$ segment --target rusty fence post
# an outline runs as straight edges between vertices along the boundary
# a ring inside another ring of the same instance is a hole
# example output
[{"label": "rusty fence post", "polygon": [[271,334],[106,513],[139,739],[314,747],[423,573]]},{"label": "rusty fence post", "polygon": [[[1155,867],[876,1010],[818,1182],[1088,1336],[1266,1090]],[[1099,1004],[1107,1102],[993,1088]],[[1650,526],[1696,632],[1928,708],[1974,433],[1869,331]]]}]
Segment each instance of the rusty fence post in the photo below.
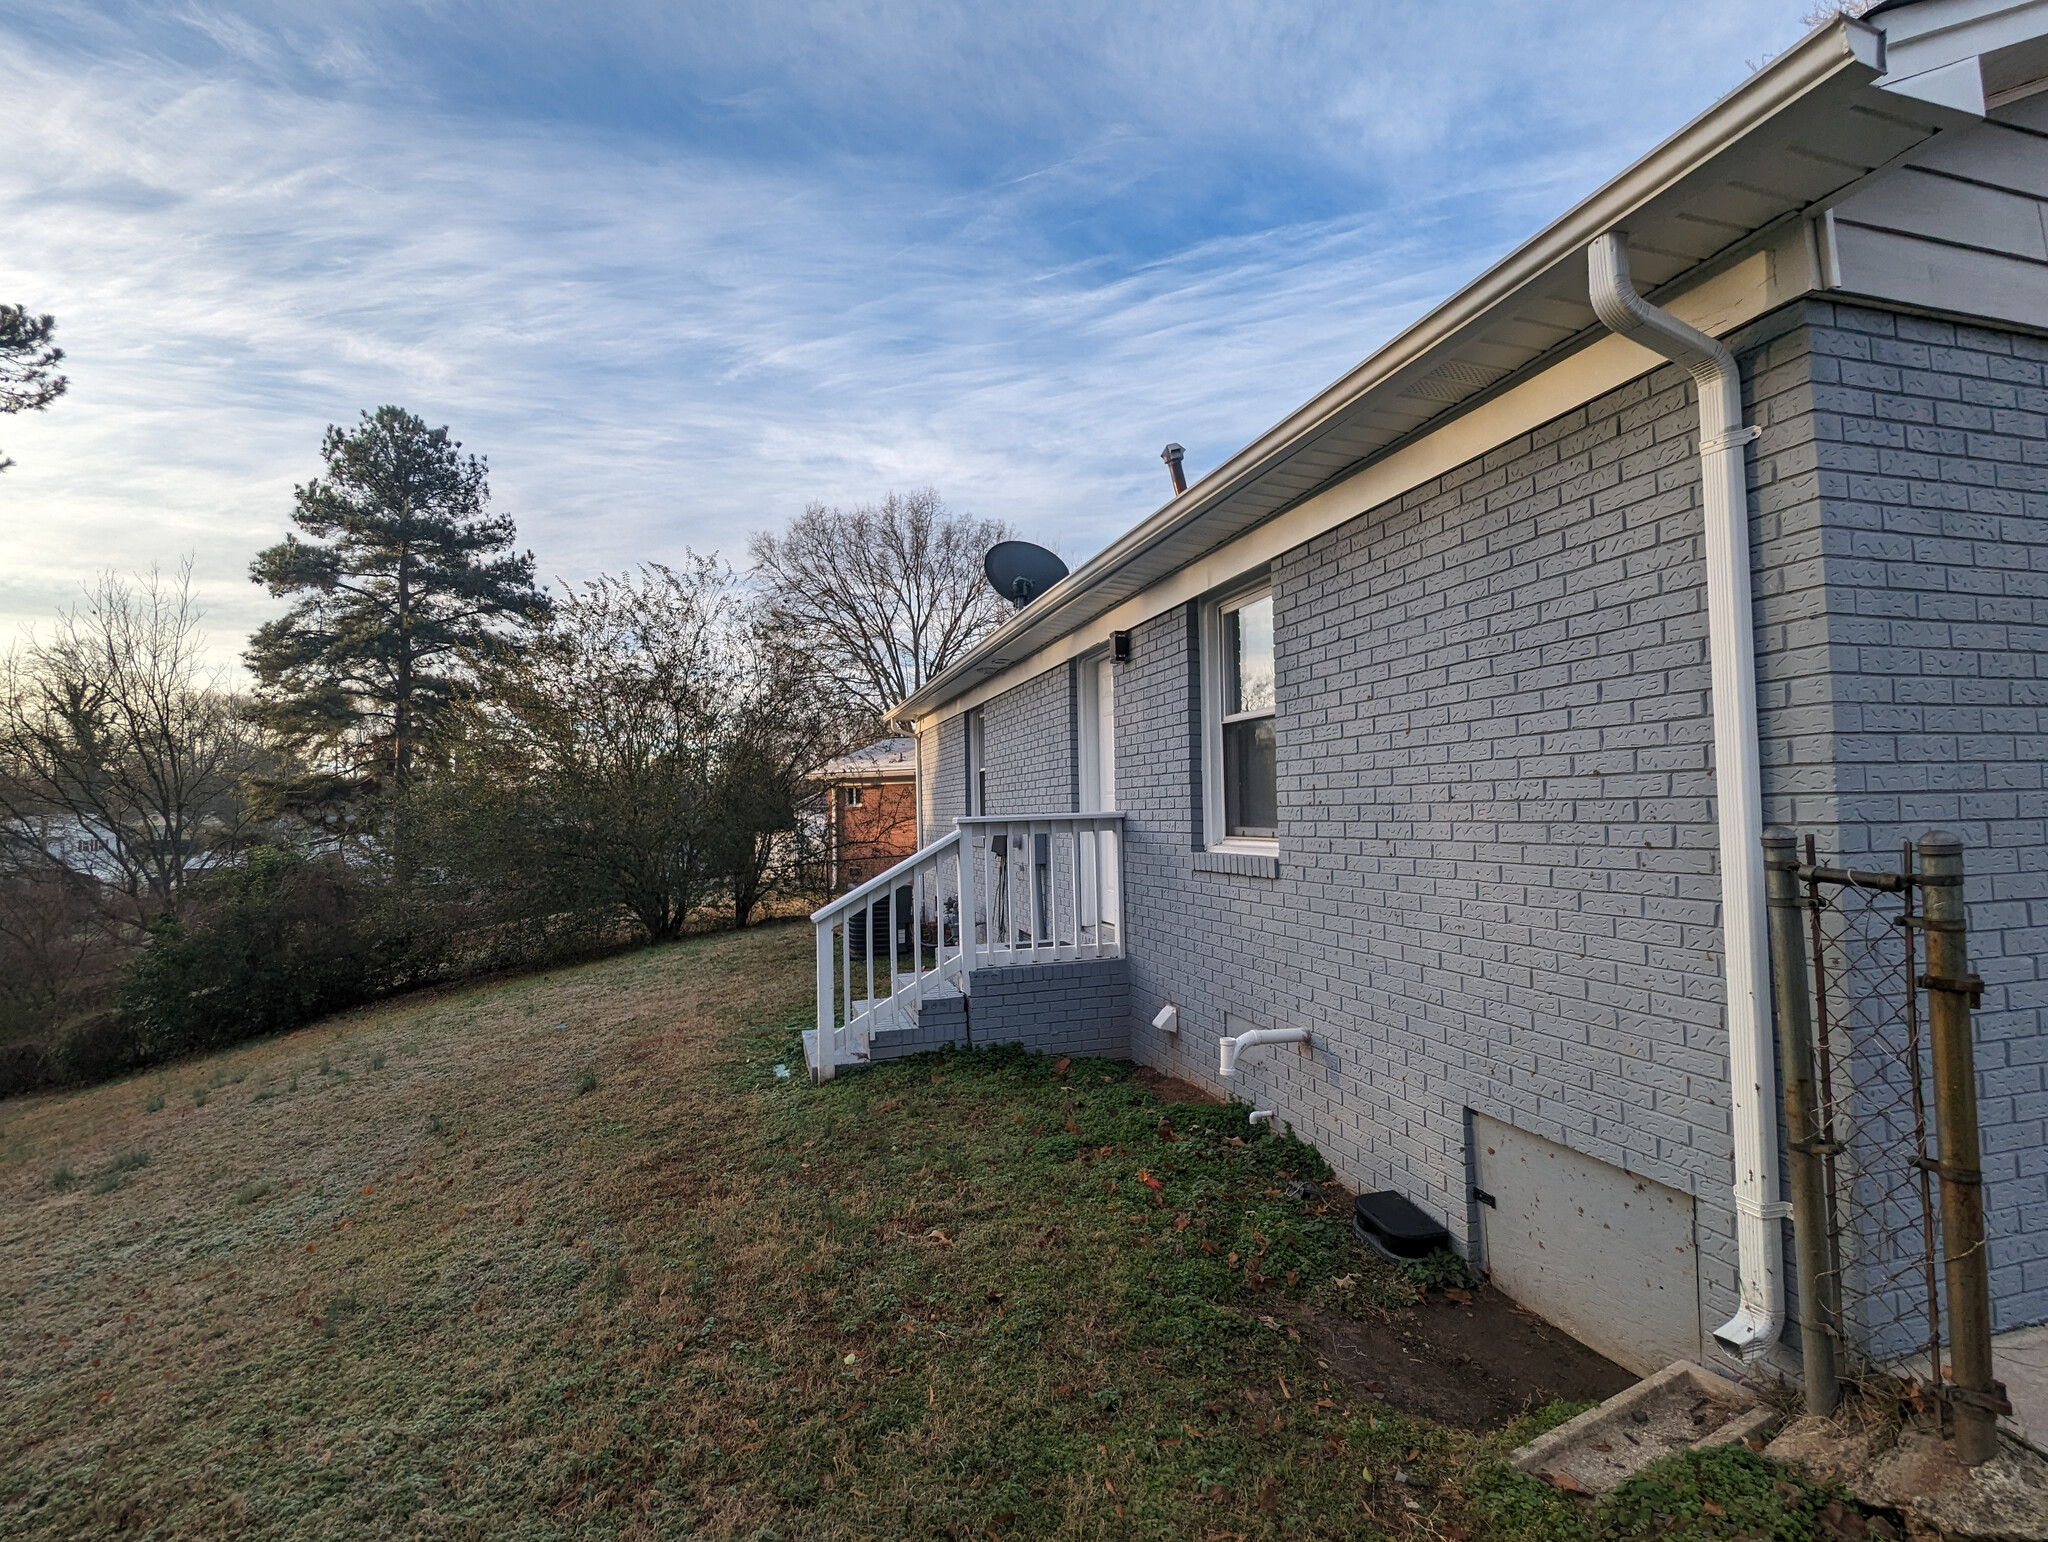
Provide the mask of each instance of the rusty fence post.
[{"label": "rusty fence post", "polygon": [[1979,1465],[1998,1453],[1997,1416],[2010,1408],[1993,1376],[1988,1275],[1971,1011],[1983,987],[1968,965],[1962,841],[1951,833],[1930,831],[1919,843],[1927,967],[1920,981],[1929,991],[1929,1029],[1938,1139],[1942,1229],[1953,1386],[1949,1389],[1958,1457],[1968,1465]]},{"label": "rusty fence post", "polygon": [[1831,1259],[1823,1153],[1826,1146],[1815,1095],[1809,981],[1795,836],[1774,829],[1764,836],[1774,1011],[1781,1066],[1796,1267],[1804,1390],[1807,1413],[1831,1415],[1839,1399],[1835,1313],[1831,1310]]}]

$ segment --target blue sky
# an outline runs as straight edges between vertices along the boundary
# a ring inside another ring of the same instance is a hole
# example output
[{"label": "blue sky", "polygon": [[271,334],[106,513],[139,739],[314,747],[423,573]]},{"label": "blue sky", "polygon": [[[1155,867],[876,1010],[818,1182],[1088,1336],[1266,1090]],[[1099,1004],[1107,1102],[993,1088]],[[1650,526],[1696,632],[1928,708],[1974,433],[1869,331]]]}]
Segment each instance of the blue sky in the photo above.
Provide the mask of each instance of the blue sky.
[{"label": "blue sky", "polygon": [[20,463],[0,476],[0,639],[53,612],[95,571],[191,559],[223,660],[275,606],[245,578],[250,555],[285,530],[293,484],[315,474],[323,427],[389,401],[446,424],[492,463],[494,492],[549,577],[571,581],[695,547],[742,558],[747,532],[776,526],[812,499],[853,503],[924,483],[1079,560],[1164,501],[1160,445],[1178,439],[1199,476],[1798,37],[1803,0],[1178,4],[397,4],[95,5],[0,0],[0,298],[57,313],[73,389],[49,413],[0,420],[0,447]]}]

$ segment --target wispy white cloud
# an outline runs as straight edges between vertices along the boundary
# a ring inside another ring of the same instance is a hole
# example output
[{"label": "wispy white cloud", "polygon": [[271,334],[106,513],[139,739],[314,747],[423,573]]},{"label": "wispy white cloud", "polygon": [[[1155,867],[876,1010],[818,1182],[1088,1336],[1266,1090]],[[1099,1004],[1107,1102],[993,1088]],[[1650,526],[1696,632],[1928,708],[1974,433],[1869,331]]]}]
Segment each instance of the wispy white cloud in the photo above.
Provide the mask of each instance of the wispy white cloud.
[{"label": "wispy white cloud", "polygon": [[1081,556],[1160,501],[1159,444],[1180,439],[1195,469],[1214,464],[1737,78],[1743,58],[1796,32],[1782,5],[1540,7],[1472,2],[1430,7],[1279,8],[650,7],[599,16],[547,6],[178,11],[48,8],[0,23],[0,296],[58,313],[74,389],[46,415],[0,421],[0,442],[20,463],[0,478],[0,629],[50,613],[92,571],[192,554],[225,652],[271,607],[244,577],[251,553],[279,535],[326,426],[386,400],[406,404],[491,456],[497,493],[550,573],[570,579],[692,547],[727,551],[816,498],[845,502],[924,482]]}]

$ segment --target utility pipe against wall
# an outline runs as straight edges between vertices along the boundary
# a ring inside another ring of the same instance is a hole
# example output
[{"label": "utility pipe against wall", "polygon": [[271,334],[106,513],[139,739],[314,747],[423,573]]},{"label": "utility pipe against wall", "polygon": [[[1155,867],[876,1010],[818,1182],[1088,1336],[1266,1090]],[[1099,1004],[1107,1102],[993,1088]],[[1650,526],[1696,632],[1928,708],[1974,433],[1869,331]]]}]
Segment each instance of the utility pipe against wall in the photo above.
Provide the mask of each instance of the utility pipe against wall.
[{"label": "utility pipe against wall", "polygon": [[1267,1044],[1308,1042],[1310,1036],[1307,1030],[1299,1028],[1283,1029],[1254,1029],[1240,1035],[1222,1037],[1219,1041],[1220,1060],[1218,1073],[1225,1078],[1234,1077],[1239,1056],[1243,1050]]},{"label": "utility pipe against wall", "polygon": [[1759,431],[1743,426],[1739,374],[1733,355],[1718,341],[1646,302],[1631,286],[1624,231],[1601,235],[1588,249],[1592,308],[1606,327],[1685,367],[1697,385],[1707,593],[1733,1134],[1740,1308],[1713,1336],[1727,1350],[1751,1361],[1765,1354],[1777,1340],[1784,1324],[1784,1274],[1781,1220],[1790,1210],[1779,1198],[1773,1060],[1769,1018],[1769,971],[1749,555],[1749,530],[1743,448]]}]

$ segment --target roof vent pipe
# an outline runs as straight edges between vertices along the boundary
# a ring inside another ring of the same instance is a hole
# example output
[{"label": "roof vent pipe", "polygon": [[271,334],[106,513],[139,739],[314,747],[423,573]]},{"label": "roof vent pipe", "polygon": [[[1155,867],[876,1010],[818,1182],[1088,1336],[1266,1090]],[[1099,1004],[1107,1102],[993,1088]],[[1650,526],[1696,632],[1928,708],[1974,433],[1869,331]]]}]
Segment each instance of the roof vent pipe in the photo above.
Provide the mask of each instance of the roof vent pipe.
[{"label": "roof vent pipe", "polygon": [[1686,368],[1697,387],[1719,849],[1740,1293],[1740,1310],[1713,1335],[1724,1350],[1755,1361],[1777,1341],[1785,1318],[1782,1224],[1791,1207],[1779,1199],[1774,1048],[1771,1036],[1769,971],[1744,446],[1760,432],[1743,424],[1739,373],[1733,356],[1721,343],[1644,300],[1632,287],[1624,231],[1597,237],[1588,250],[1590,299],[1606,327]]},{"label": "roof vent pipe", "polygon": [[1182,462],[1185,453],[1183,447],[1176,443],[1168,443],[1161,452],[1161,458],[1168,466],[1176,496],[1185,492],[1187,488]]}]

